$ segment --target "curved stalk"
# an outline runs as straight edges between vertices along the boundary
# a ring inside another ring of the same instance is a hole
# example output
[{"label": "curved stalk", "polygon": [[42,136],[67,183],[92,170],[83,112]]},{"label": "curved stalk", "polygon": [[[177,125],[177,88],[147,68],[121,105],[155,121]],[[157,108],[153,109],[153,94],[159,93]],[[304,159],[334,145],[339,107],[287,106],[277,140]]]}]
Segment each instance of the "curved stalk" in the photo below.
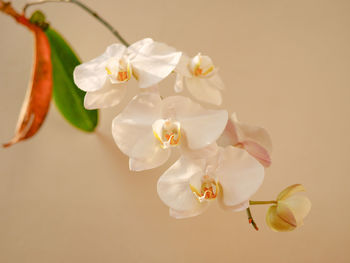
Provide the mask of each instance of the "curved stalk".
[{"label": "curved stalk", "polygon": [[259,229],[252,216],[250,208],[248,207],[246,210],[248,218],[249,224],[251,224],[257,232]]},{"label": "curved stalk", "polygon": [[59,3],[71,3],[75,4],[80,7],[94,17],[101,23],[110,31],[112,32],[112,34],[118,38],[120,42],[126,46],[129,46],[129,43],[120,35],[118,31],[111,26],[107,21],[100,16],[93,10],[81,2],[77,0],[38,0],[40,1],[30,2],[25,5],[23,9],[23,15],[30,6],[37,5],[47,3],[54,3],[52,2]]}]

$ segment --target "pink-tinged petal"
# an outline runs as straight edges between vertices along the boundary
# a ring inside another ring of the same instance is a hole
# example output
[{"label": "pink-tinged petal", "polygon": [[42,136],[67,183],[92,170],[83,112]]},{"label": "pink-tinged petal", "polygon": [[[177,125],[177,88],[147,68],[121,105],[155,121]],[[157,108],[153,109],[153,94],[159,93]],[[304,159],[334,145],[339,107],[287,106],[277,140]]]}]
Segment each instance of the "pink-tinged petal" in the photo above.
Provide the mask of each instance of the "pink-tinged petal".
[{"label": "pink-tinged petal", "polygon": [[291,225],[295,227],[297,227],[297,221],[292,210],[290,209],[288,205],[282,202],[278,202],[277,207],[277,215],[281,218],[286,222]]},{"label": "pink-tinged petal", "polygon": [[311,208],[311,204],[310,200],[306,197],[304,196],[296,195],[280,201],[278,201],[278,207],[277,212],[280,217],[289,222],[290,218],[290,214],[284,213],[285,211],[281,208],[286,207],[290,210],[293,215],[294,219],[293,224],[294,222],[296,226],[299,226],[303,224],[303,220],[308,214]]},{"label": "pink-tinged petal", "polygon": [[182,54],[181,52],[177,52],[174,48],[162,43],[156,42],[145,41],[145,43],[136,47],[132,46],[128,49],[130,53],[130,58],[132,65],[134,75],[138,79],[140,88],[146,88],[154,85],[158,83],[165,78],[174,70],[178,63]]},{"label": "pink-tinged petal", "polygon": [[256,126],[246,124],[239,122],[235,113],[234,112],[231,116],[230,121],[231,121],[233,125],[233,129],[231,128],[232,133],[235,133],[238,143],[242,143],[246,141],[249,141],[254,142],[264,148],[265,148],[268,153],[271,153],[272,149],[272,144],[270,136],[266,130],[264,128]]},{"label": "pink-tinged petal", "polygon": [[247,200],[258,190],[262,183],[264,178],[264,167],[244,150],[229,146],[223,150],[221,163],[215,173],[218,177],[222,188],[223,201],[226,206],[235,206],[240,204]]},{"label": "pink-tinged petal", "polygon": [[269,154],[267,151],[267,150],[257,143],[252,141],[243,141],[242,144],[243,148],[251,155],[255,158],[265,167],[269,167],[271,164],[271,159]]},{"label": "pink-tinged petal", "polygon": [[194,98],[200,101],[213,104],[216,105],[221,105],[222,101],[222,96],[220,90],[220,88],[215,86],[214,82],[210,82],[210,78],[192,77],[185,77],[185,83],[187,88]]},{"label": "pink-tinged petal", "polygon": [[122,152],[131,158],[140,159],[144,159],[151,158],[152,154],[156,154],[159,143],[153,135],[152,125],[155,120],[159,118],[161,106],[161,100],[159,96],[153,93],[141,93],[132,99],[123,112],[118,115],[113,121],[112,126],[112,133],[116,143]]},{"label": "pink-tinged petal", "polygon": [[281,218],[277,215],[277,207],[274,205],[269,208],[267,213],[266,216],[266,221],[268,226],[273,230],[277,232],[284,232],[291,231],[295,229],[295,226],[292,225],[288,223]]},{"label": "pink-tinged petal", "polygon": [[203,174],[202,168],[203,164],[201,161],[193,162],[195,161],[182,157],[174,164],[160,177],[158,181],[157,188],[158,194],[161,200],[169,207],[175,210],[182,211],[193,211],[199,209],[202,204],[198,200],[195,196],[191,189],[190,185],[200,185],[200,179]]},{"label": "pink-tinged petal", "polygon": [[235,135],[233,123],[229,119],[225,128],[223,132],[217,141],[217,144],[222,147],[230,146],[234,146],[238,144],[238,141]]},{"label": "pink-tinged petal", "polygon": [[222,146],[232,145],[238,147],[244,148],[262,164],[266,167],[269,167],[271,164],[271,159],[270,155],[272,146],[270,137],[265,129],[258,127],[240,123],[237,119],[236,115],[234,112],[231,117],[228,121],[225,129],[218,141],[218,144]]},{"label": "pink-tinged petal", "polygon": [[120,59],[126,51],[126,47],[120,44],[111,44],[102,55],[90,61],[77,66],[74,71],[73,75],[75,84],[82,90],[89,92],[96,91],[102,88],[106,81],[107,77],[106,65],[111,59],[118,63]]},{"label": "pink-tinged petal", "polygon": [[107,80],[103,88],[99,90],[91,92],[87,92],[84,99],[84,107],[87,109],[93,109],[106,108],[115,106],[120,103],[120,101],[124,98],[126,91],[126,87],[123,85],[115,85],[111,83],[111,82]]},{"label": "pink-tinged petal", "polygon": [[209,203],[207,202],[203,202],[198,206],[191,210],[185,211],[181,211],[170,208],[169,210],[169,214],[170,216],[175,218],[176,219],[183,219],[197,216],[201,214],[206,211],[209,206]]},{"label": "pink-tinged petal", "polygon": [[129,169],[132,171],[141,171],[155,168],[160,166],[164,164],[169,158],[171,151],[170,149],[163,149],[159,147],[156,147],[154,153],[150,154],[150,158],[144,159],[134,159],[130,158],[129,161]]},{"label": "pink-tinged petal", "polygon": [[277,200],[283,200],[291,196],[296,193],[305,191],[305,188],[300,184],[295,184],[290,186],[285,189],[278,195]]},{"label": "pink-tinged petal", "polygon": [[191,149],[199,149],[207,146],[215,142],[220,136],[226,126],[228,115],[225,110],[207,110],[201,107],[199,104],[195,103],[188,98],[181,96],[173,96],[164,99],[163,102],[162,114],[164,118],[171,118],[180,122],[183,131],[187,139],[188,147]]},{"label": "pink-tinged petal", "polygon": [[229,119],[223,132],[219,139],[219,145],[223,146],[230,146],[228,145],[234,146],[238,144],[239,142],[238,134],[237,133],[237,129],[235,124],[232,120],[232,116],[235,116],[235,114],[232,114],[231,118]]}]

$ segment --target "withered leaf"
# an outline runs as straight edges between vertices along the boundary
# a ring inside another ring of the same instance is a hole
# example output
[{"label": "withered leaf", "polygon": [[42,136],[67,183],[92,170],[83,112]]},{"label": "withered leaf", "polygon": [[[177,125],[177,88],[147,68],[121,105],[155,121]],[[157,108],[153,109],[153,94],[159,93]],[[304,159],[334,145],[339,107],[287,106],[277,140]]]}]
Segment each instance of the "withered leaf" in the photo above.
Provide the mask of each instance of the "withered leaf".
[{"label": "withered leaf", "polygon": [[11,141],[3,145],[4,147],[8,147],[18,142],[31,137],[36,134],[46,117],[50,105],[52,90],[52,70],[50,45],[47,37],[42,29],[35,25],[30,23],[28,19],[23,16],[16,17],[17,22],[27,27],[31,31],[33,32],[35,40],[35,56],[32,78],[28,88],[27,92],[19,117],[15,135]]}]

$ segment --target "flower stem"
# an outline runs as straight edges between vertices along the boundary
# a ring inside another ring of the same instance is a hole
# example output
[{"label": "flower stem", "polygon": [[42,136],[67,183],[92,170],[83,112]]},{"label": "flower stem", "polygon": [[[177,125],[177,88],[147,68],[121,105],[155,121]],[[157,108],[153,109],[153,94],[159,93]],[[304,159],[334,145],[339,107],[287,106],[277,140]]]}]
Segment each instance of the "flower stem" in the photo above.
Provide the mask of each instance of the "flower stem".
[{"label": "flower stem", "polygon": [[129,43],[120,35],[118,31],[111,26],[106,20],[101,17],[93,10],[81,2],[77,0],[39,0],[39,1],[27,3],[23,8],[23,12],[24,14],[27,9],[27,8],[33,5],[35,5],[47,3],[51,2],[62,3],[71,3],[75,4],[83,9],[98,20],[100,22],[109,30],[113,33],[112,34],[118,38],[120,42],[126,46],[129,46]]},{"label": "flower stem", "polygon": [[274,200],[270,201],[251,201],[250,199],[249,204],[252,205],[258,205],[273,204],[277,204],[277,201]]},{"label": "flower stem", "polygon": [[11,2],[6,2],[2,0],[0,0],[0,12],[1,12],[10,16],[16,20],[19,23],[31,29],[31,24],[28,19],[23,16],[23,15],[19,13],[12,7]]},{"label": "flower stem", "polygon": [[252,225],[257,232],[259,229],[253,218],[249,207],[246,209],[246,210],[248,217],[249,224],[253,224]]},{"label": "flower stem", "polygon": [[5,2],[1,0],[0,1],[0,11],[12,17],[17,20],[21,15],[17,12],[16,11],[12,6],[10,2]]}]

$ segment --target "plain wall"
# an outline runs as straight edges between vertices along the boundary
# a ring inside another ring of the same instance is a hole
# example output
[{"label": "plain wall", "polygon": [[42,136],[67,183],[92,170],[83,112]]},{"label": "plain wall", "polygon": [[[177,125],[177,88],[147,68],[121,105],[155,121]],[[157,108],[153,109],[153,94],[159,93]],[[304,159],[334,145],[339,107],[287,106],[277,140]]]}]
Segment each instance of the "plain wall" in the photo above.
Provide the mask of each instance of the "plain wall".
[{"label": "plain wall", "polygon": [[[231,0],[223,1],[187,0],[167,1],[163,0],[103,1],[85,0],[87,4],[114,25],[127,40],[133,42],[145,37],[168,43],[192,56],[199,51],[212,57],[226,85],[223,107],[236,112],[241,121],[262,126],[268,129],[272,137],[274,146],[272,167],[267,170],[265,182],[253,199],[266,200],[274,198],[285,186],[302,182],[313,205],[303,227],[290,233],[275,233],[265,225],[265,214],[268,207],[253,207],[253,214],[261,230],[257,232],[248,224],[245,212],[235,213],[222,211],[215,204],[202,216],[185,220],[176,220],[168,216],[168,209],[157,196],[156,181],[175,158],[166,165],[150,171],[136,173],[128,171],[128,158],[119,151],[111,137],[111,122],[136,92],[136,84],[131,85],[126,98],[120,106],[100,111],[100,124],[95,134],[87,134],[79,131],[63,120],[53,103],[46,121],[39,133],[30,140],[0,151],[0,263],[52,263],[141,262],[160,263],[186,262],[190,263],[229,262],[316,262],[350,262],[350,213],[349,209],[350,117],[350,0],[324,0]],[[33,42],[31,33],[7,16],[0,14],[0,142],[6,142],[12,137],[31,71]],[[67,38],[83,60],[87,61],[101,54],[109,44],[117,41],[109,31],[79,8],[70,4],[48,4],[28,9],[30,13],[37,8],[44,11],[52,25]],[[174,77],[162,83],[162,94],[172,94]],[[15,1],[14,6],[21,9],[25,1]]]}]

